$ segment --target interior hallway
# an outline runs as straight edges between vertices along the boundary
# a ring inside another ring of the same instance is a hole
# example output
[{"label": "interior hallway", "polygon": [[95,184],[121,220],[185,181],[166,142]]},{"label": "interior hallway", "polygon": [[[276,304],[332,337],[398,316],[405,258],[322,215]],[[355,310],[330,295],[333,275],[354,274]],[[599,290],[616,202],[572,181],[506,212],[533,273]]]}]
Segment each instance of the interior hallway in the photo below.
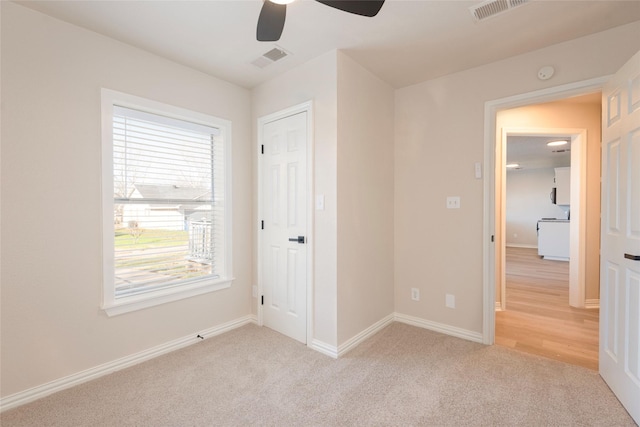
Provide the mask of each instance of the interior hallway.
[{"label": "interior hallway", "polygon": [[506,247],[506,300],[507,310],[496,312],[495,342],[499,345],[589,368],[594,370],[598,370],[598,347],[599,309],[578,309],[569,306],[569,262],[543,260],[537,254],[537,249]]}]

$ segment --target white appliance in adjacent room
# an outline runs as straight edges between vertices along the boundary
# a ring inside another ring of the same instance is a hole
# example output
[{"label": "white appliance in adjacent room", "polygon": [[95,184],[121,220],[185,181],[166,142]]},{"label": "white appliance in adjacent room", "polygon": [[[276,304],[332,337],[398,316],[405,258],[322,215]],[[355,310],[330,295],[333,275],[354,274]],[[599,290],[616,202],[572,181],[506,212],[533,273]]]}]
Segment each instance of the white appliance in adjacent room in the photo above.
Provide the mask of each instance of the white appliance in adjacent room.
[{"label": "white appliance in adjacent room", "polygon": [[568,219],[560,219],[544,218],[538,221],[537,230],[538,228],[538,255],[546,259],[564,261],[569,261],[570,253],[570,223]]}]

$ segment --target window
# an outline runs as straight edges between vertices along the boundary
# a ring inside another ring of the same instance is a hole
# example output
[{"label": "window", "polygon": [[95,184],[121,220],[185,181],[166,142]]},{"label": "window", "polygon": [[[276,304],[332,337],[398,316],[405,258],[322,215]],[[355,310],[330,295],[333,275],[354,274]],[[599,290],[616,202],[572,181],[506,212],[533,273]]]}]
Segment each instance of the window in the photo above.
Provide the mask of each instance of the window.
[{"label": "window", "polygon": [[103,90],[103,161],[104,287],[103,307],[109,316],[228,287],[231,281],[229,162],[230,154],[230,123],[220,119],[109,90]]}]

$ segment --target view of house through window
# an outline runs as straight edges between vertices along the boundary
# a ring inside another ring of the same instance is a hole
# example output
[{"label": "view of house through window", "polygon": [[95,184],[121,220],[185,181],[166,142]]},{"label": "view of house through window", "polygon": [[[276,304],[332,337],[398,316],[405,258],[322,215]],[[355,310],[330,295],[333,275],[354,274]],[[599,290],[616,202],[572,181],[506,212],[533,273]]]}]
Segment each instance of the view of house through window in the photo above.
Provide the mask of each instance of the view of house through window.
[{"label": "view of house through window", "polygon": [[224,148],[221,132],[216,128],[113,105],[113,215],[114,251],[114,299],[191,283],[204,278],[215,279],[224,276],[225,257],[224,245],[225,229],[224,201]]}]

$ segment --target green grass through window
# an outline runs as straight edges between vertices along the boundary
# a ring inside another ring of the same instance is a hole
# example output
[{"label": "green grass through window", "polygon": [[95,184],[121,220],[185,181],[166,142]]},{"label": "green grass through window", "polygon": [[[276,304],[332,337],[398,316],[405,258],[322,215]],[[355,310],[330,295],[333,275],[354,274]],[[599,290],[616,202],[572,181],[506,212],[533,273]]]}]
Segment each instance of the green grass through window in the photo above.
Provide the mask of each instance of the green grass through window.
[{"label": "green grass through window", "polygon": [[160,230],[158,229],[141,229],[141,235],[136,240],[128,228],[115,229],[115,246],[116,250],[121,249],[144,249],[165,247],[183,245],[187,245],[189,236],[187,231]]}]

